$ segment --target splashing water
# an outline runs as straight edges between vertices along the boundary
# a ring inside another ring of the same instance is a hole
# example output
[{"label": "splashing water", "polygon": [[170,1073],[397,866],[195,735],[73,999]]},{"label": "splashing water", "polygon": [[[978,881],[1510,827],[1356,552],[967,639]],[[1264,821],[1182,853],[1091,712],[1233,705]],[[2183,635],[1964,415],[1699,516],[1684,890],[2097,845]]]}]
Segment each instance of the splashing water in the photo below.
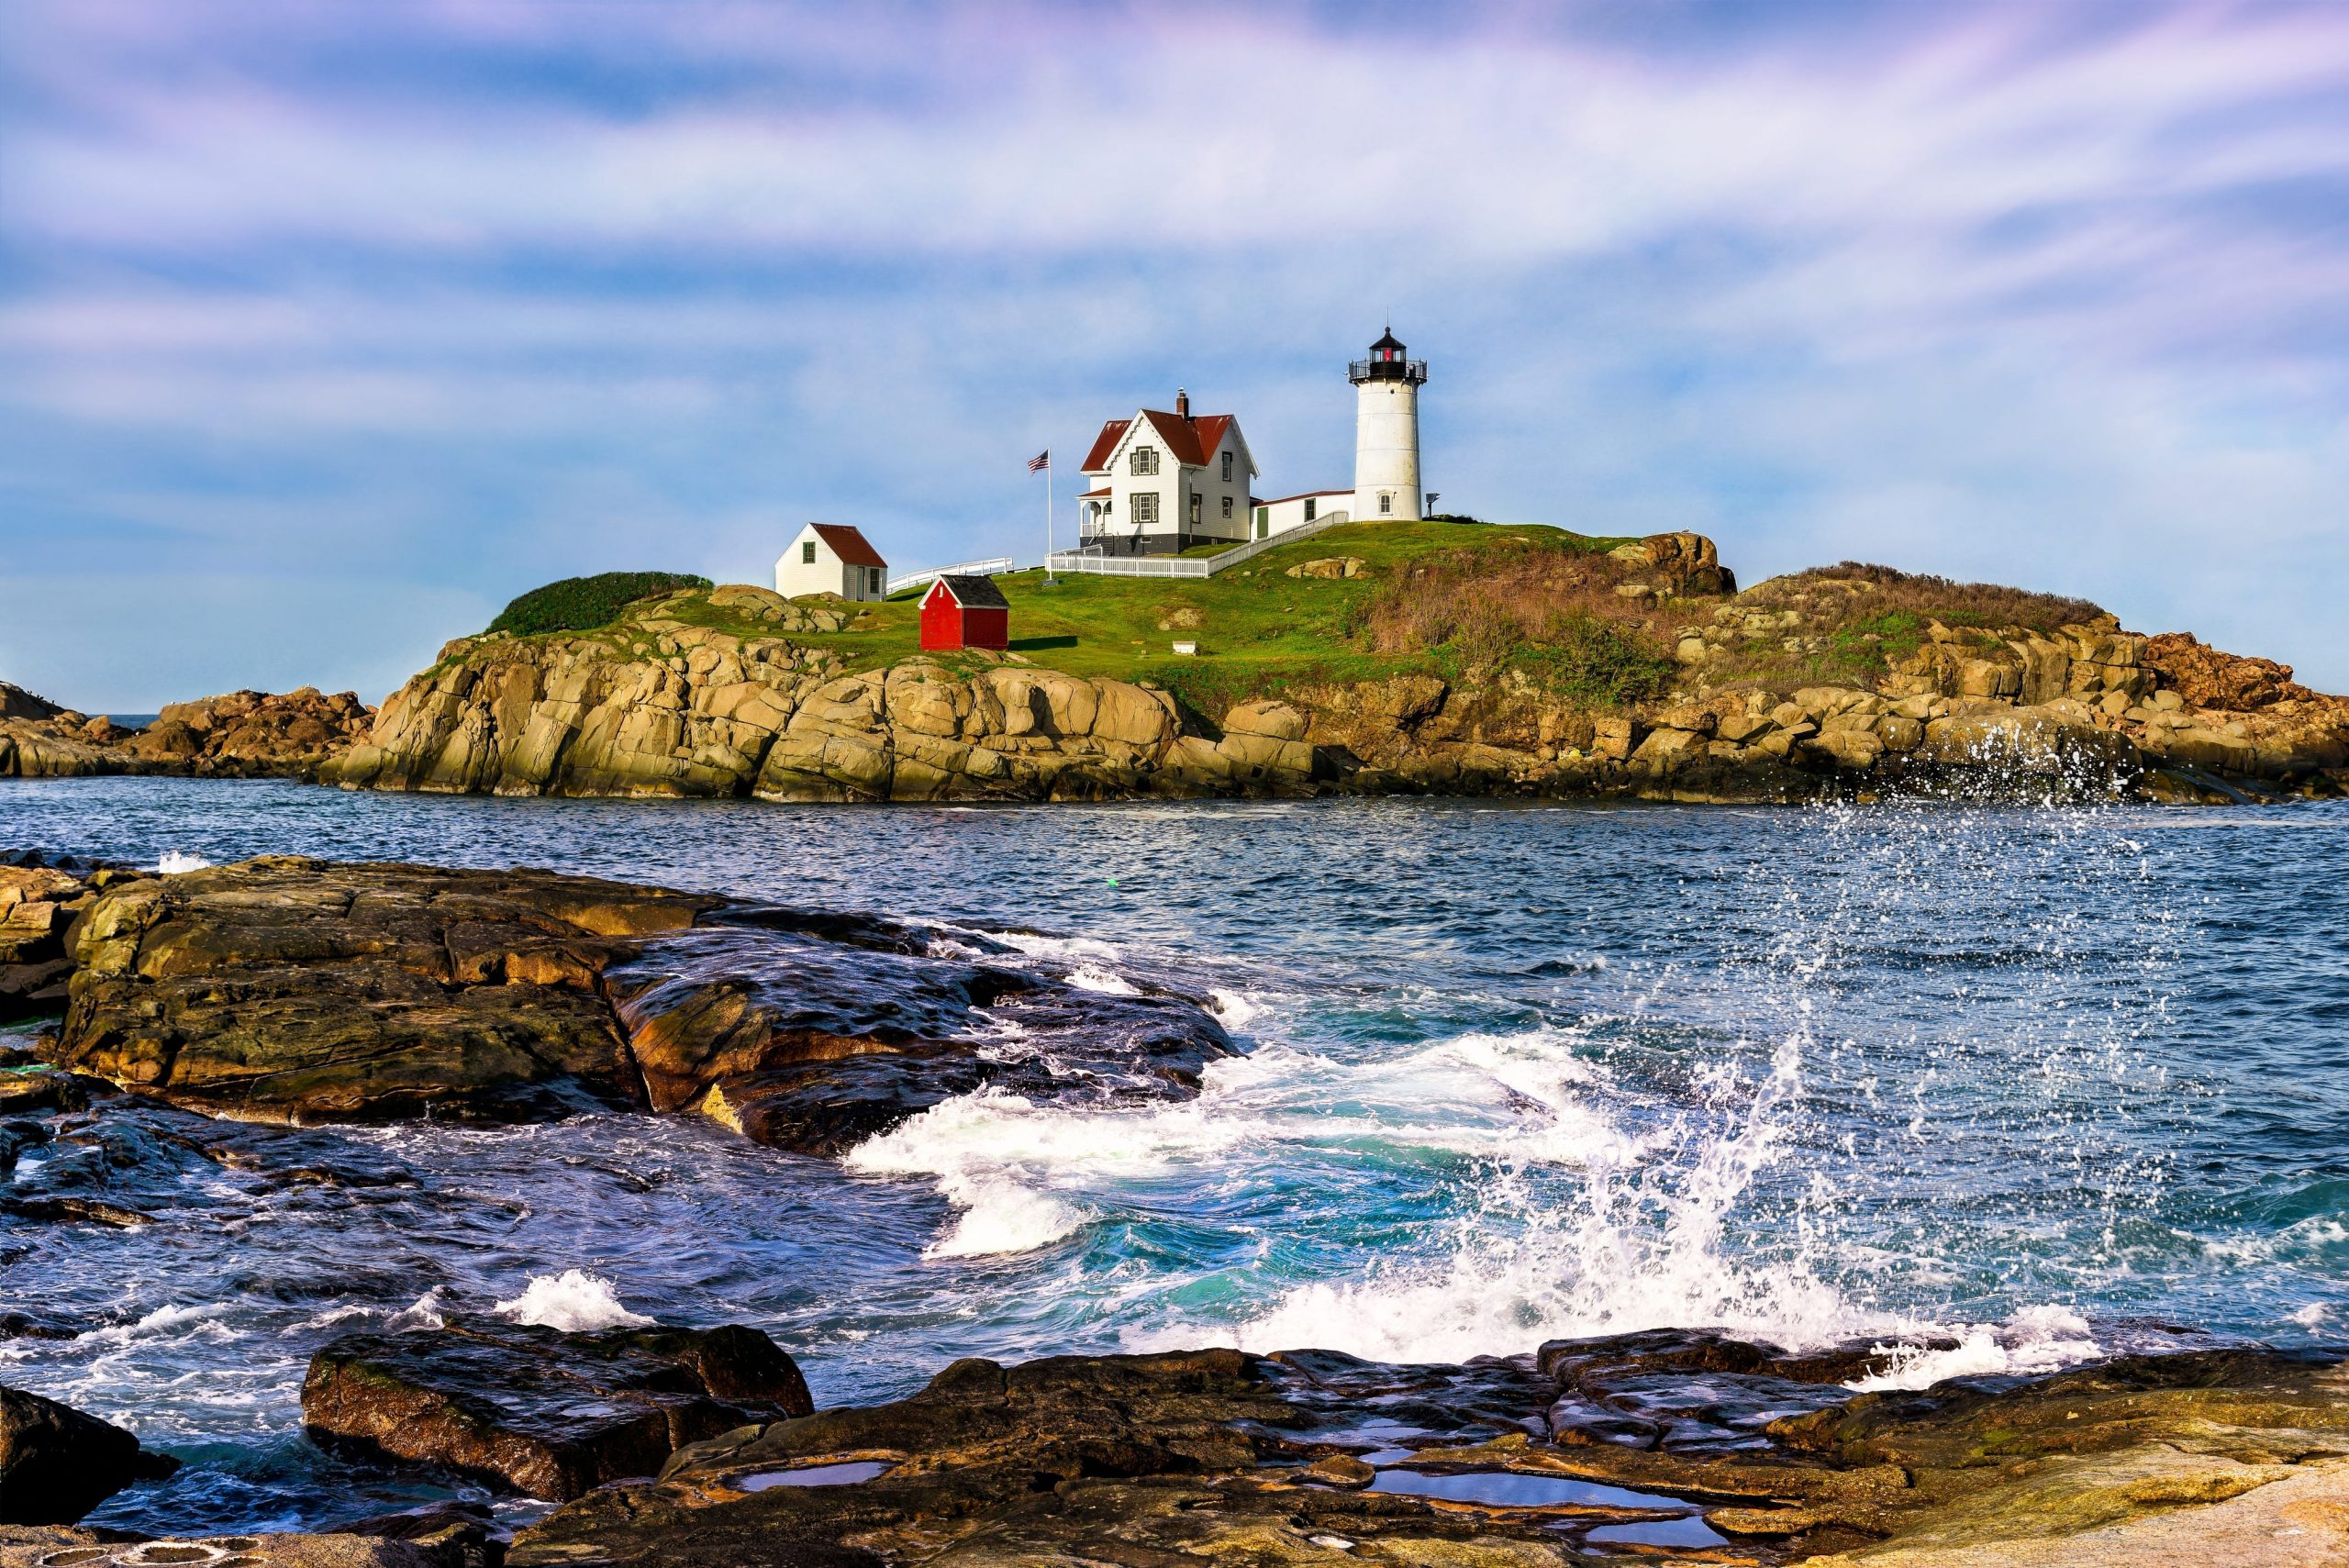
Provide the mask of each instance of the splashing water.
[{"label": "splashing water", "polygon": [[94,779],[0,790],[12,843],[154,865],[167,850],[222,862],[257,852],[542,865],[784,902],[925,917],[1004,963],[1208,999],[1245,1052],[1210,1066],[1196,1098],[1041,1102],[984,1093],[941,1104],[832,1162],[775,1153],[694,1118],[591,1117],[527,1128],[403,1127],[301,1131],[298,1163],[370,1162],[399,1176],[370,1186],[294,1185],[187,1155],[167,1118],[114,1151],[61,1141],[24,1154],[11,1184],[24,1196],[103,1180],[160,1221],[128,1232],[50,1227],[0,1271],[0,1293],[75,1336],[0,1340],[6,1379],[119,1420],[195,1461],[167,1486],[124,1495],[94,1522],[150,1531],[328,1521],[402,1496],[302,1443],[297,1394],[308,1356],[337,1333],[492,1309],[570,1324],[751,1322],[777,1335],[828,1406],[902,1395],[950,1360],[1221,1342],[1418,1359],[1525,1352],[1544,1339],[1653,1327],[1721,1327],[1797,1349],[1854,1340],[1900,1346],[1868,1387],[2058,1365],[2179,1322],[2221,1336],[2338,1343],[2349,1317],[2348,1092],[2336,1062],[2349,884],[2349,811],[1503,809],[1446,803],[860,813],[728,804],[404,799],[262,784]]},{"label": "splashing water", "polygon": [[649,1327],[656,1319],[627,1309],[621,1303],[612,1281],[574,1268],[555,1275],[535,1275],[518,1297],[495,1303],[493,1310],[519,1324],[543,1326],[567,1332],[587,1332],[609,1329]]}]

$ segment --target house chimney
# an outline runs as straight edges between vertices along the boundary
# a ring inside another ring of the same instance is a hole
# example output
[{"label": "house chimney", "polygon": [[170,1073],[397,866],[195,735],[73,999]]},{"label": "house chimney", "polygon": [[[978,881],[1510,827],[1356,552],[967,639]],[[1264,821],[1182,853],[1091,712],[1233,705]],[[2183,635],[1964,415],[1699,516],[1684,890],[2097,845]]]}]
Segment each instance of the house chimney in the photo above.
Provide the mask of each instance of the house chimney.
[{"label": "house chimney", "polygon": [[1187,418],[1189,415],[1187,394],[1186,390],[1178,387],[1177,396],[1175,402],[1175,412],[1178,417]]}]

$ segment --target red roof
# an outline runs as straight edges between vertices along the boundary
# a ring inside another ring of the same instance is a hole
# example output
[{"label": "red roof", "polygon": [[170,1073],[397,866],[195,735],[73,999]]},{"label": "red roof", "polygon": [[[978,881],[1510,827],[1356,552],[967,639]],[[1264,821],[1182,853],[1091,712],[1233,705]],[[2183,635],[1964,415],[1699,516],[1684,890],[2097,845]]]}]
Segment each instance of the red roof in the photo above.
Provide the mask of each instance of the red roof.
[{"label": "red roof", "polygon": [[815,523],[809,525],[832,552],[844,563],[886,570],[887,563],[856,527]]},{"label": "red roof", "polygon": [[1106,422],[1083,464],[1080,471],[1085,473],[1096,473],[1104,471],[1115,448],[1130,424],[1130,420],[1117,419]]},{"label": "red roof", "polygon": [[[1231,415],[1219,415],[1186,417],[1168,412],[1144,409],[1140,417],[1149,421],[1179,463],[1202,467],[1209,462],[1235,420]],[[1131,424],[1130,420],[1107,421],[1080,470],[1087,473],[1106,471],[1111,455]]]},{"label": "red roof", "polygon": [[1078,499],[1095,498],[1110,495],[1112,493],[1109,487],[1105,486],[1079,494]]}]

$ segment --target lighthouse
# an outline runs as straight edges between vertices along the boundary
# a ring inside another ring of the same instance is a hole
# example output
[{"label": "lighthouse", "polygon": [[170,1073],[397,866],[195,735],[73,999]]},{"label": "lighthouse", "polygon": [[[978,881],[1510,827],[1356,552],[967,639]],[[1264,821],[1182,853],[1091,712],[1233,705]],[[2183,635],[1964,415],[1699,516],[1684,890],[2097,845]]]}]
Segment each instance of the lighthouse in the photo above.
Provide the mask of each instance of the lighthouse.
[{"label": "lighthouse", "polygon": [[1389,328],[1370,347],[1368,359],[1351,362],[1348,379],[1358,388],[1357,455],[1353,521],[1421,517],[1418,391],[1427,377],[1426,362],[1411,360]]}]

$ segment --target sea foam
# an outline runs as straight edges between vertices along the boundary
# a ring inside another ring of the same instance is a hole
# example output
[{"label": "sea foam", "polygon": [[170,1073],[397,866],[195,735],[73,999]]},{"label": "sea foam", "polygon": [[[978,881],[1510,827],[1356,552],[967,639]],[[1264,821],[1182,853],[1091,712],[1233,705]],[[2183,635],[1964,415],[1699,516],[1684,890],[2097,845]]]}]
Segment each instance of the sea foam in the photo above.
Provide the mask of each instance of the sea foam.
[{"label": "sea foam", "polygon": [[574,1268],[557,1275],[534,1276],[519,1297],[495,1303],[494,1310],[518,1323],[548,1327],[567,1332],[584,1332],[608,1329],[652,1326],[654,1318],[628,1310],[620,1302],[611,1281]]}]

